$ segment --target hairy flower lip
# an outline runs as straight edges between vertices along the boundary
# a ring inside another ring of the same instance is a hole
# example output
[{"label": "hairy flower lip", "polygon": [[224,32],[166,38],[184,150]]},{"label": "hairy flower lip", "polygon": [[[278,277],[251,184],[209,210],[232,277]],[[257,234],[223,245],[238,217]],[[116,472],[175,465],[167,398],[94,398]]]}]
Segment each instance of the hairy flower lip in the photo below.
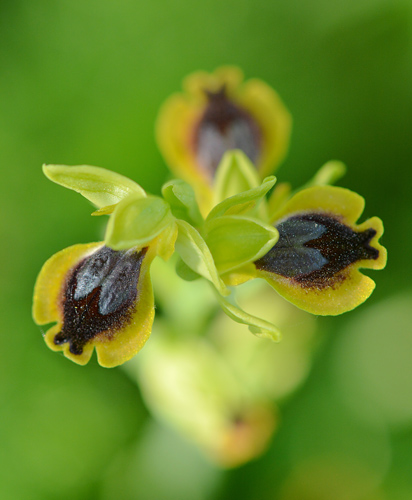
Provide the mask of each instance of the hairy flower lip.
[{"label": "hairy flower lip", "polygon": [[[304,287],[320,289],[329,286],[333,286],[334,280],[339,279],[339,273],[351,265],[361,260],[377,260],[379,256],[378,250],[368,244],[377,232],[374,228],[369,228],[361,232],[354,231],[335,217],[320,213],[303,213],[292,216],[277,224],[280,235],[279,241],[265,256],[254,263],[259,270],[266,270],[290,279]],[[295,234],[300,230],[302,234]],[[302,233],[306,230],[306,234]]]},{"label": "hairy flower lip", "polygon": [[[97,353],[99,364],[105,367],[114,367],[133,357],[143,346],[150,334],[154,316],[154,302],[149,273],[150,264],[156,253],[152,246],[145,249],[132,249],[128,252],[116,251],[104,247],[102,243],[75,245],[59,252],[50,258],[43,267],[36,282],[33,306],[33,316],[36,324],[56,323],[45,334],[45,342],[53,351],[62,351],[66,357],[79,364],[85,365],[90,359],[95,348]],[[102,252],[115,257],[111,264],[108,258],[102,260],[99,256]]]},{"label": "hairy flower lip", "polygon": [[281,236],[277,244],[262,258],[255,262],[256,276],[263,278],[284,297],[296,305],[314,314],[325,315],[336,315],[351,310],[366,300],[373,291],[375,284],[370,278],[360,273],[359,268],[382,269],[386,264],[386,250],[377,242],[383,233],[383,226],[380,218],[374,217],[357,226],[356,222],[365,207],[363,198],[347,189],[328,186],[316,186],[301,191],[289,200],[276,217],[274,224],[279,230]]},{"label": "hairy flower lip", "polygon": [[132,249],[127,252],[115,251],[107,247],[103,247],[81,261],[69,273],[62,293],[61,306],[63,314],[62,330],[54,338],[54,343],[58,345],[70,343],[69,349],[72,354],[81,355],[84,347],[92,338],[101,337],[111,340],[117,332],[130,324],[133,313],[132,308],[137,300],[137,287],[140,276],[140,272],[147,248],[143,248],[139,251]]},{"label": "hairy flower lip", "polygon": [[232,97],[227,94],[225,83],[221,88],[215,92],[205,89],[204,91],[207,96],[207,103],[197,122],[194,122],[190,143],[194,160],[207,177],[209,182],[213,182],[216,170],[226,150],[241,149],[253,163],[258,163],[262,153],[262,130],[255,118],[249,112],[238,105]]}]

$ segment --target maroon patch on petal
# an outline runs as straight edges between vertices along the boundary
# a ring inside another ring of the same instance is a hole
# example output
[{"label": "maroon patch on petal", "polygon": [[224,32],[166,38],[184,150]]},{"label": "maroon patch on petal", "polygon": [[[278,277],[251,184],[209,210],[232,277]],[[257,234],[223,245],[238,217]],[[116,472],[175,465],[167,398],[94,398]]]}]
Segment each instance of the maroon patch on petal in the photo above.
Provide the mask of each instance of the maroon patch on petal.
[{"label": "maroon patch on petal", "polygon": [[54,337],[54,344],[59,345],[69,342],[71,354],[81,355],[84,345],[98,334],[104,333],[109,337],[122,328],[131,321],[137,298],[137,285],[139,280],[141,265],[147,249],[140,250],[115,251],[107,247],[103,247],[80,262],[69,274],[62,294],[63,322],[62,330]]},{"label": "maroon patch on petal", "polygon": [[330,287],[346,278],[339,272],[356,262],[362,260],[377,260],[380,251],[370,245],[370,241],[377,233],[372,227],[361,232],[357,232],[329,215],[310,213],[290,217],[276,226],[279,232],[279,239],[275,246],[264,256],[254,263],[258,269],[277,274],[291,279],[306,288],[319,288]]},{"label": "maroon patch on petal", "polygon": [[227,97],[225,87],[215,93],[206,91],[208,102],[204,112],[194,131],[193,140],[194,153],[201,168],[212,179],[225,151],[235,149],[241,149],[254,164],[258,161],[261,153],[262,134],[260,128],[255,120],[247,111],[242,109]]}]

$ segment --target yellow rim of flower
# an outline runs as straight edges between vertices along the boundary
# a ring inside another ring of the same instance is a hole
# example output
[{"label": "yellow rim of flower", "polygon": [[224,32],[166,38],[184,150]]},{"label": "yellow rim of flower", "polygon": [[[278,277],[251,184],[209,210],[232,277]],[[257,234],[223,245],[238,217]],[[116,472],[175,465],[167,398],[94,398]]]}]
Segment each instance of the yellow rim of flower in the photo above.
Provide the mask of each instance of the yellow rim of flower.
[{"label": "yellow rim of flower", "polygon": [[373,217],[359,225],[354,224],[362,213],[364,206],[364,199],[356,193],[343,188],[328,186],[319,186],[303,190],[290,199],[276,215],[275,223],[279,223],[283,220],[294,215],[309,213],[319,213],[336,218],[354,231],[361,232],[369,228],[373,229],[377,232],[368,244],[380,252],[377,259],[363,259],[351,264],[336,274],[337,278],[333,285],[322,288],[305,287],[289,278],[263,270],[256,270],[256,275],[267,280],[275,290],[292,303],[311,313],[319,315],[337,315],[355,308],[367,299],[375,288],[374,281],[360,272],[359,268],[382,269],[386,266],[387,250],[377,242],[383,233],[383,223],[378,217]]}]

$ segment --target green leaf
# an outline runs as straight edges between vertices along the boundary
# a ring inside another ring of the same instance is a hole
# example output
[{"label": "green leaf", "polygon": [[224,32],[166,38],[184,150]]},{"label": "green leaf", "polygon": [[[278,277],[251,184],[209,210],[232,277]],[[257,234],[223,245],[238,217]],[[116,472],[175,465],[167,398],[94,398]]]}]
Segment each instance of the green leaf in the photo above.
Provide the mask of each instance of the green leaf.
[{"label": "green leaf", "polygon": [[207,221],[220,216],[232,214],[233,215],[244,213],[255,206],[257,202],[261,200],[274,185],[276,182],[276,177],[272,176],[266,178],[260,186],[253,188],[230,197],[221,202],[212,209],[207,218]]},{"label": "green leaf", "polygon": [[247,217],[239,216],[223,216],[210,220],[205,227],[205,240],[212,254],[219,273],[225,273],[253,261],[258,259],[264,255],[275,245],[278,240],[279,235],[276,228],[259,220]]},{"label": "green leaf", "polygon": [[202,276],[213,283],[220,294],[226,295],[229,293],[219,275],[211,253],[206,243],[198,231],[185,221],[181,220],[177,220],[178,230],[178,235],[176,243],[176,249],[184,263],[196,273]]},{"label": "green leaf", "polygon": [[123,200],[118,204],[109,220],[106,231],[105,242],[106,245],[116,250],[127,249],[136,246],[140,247],[147,244],[167,227],[174,223],[174,219],[171,214],[169,205],[161,198],[152,196],[141,198],[140,195],[133,194]]},{"label": "green leaf", "polygon": [[266,338],[276,342],[279,342],[281,338],[281,333],[277,327],[271,323],[255,316],[251,315],[239,307],[236,303],[233,294],[226,298],[216,293],[216,296],[224,313],[236,322],[248,325],[251,332],[258,337],[262,338]]},{"label": "green leaf", "polygon": [[214,190],[214,206],[232,196],[245,191],[258,187],[261,182],[257,171],[253,164],[245,154],[239,150],[233,150],[225,153],[220,163],[216,172]]},{"label": "green leaf", "polygon": [[201,215],[196,201],[194,192],[191,186],[182,180],[178,180],[174,179],[163,185],[162,190],[163,195],[170,205],[173,214],[176,218],[185,220],[193,225],[199,226],[203,223],[203,219]]},{"label": "green leaf", "polygon": [[54,182],[79,193],[94,204],[99,209],[107,206],[116,204],[132,193],[140,198],[146,197],[146,193],[137,183],[122,175],[103,168],[90,166],[43,165],[43,171],[46,176]]}]

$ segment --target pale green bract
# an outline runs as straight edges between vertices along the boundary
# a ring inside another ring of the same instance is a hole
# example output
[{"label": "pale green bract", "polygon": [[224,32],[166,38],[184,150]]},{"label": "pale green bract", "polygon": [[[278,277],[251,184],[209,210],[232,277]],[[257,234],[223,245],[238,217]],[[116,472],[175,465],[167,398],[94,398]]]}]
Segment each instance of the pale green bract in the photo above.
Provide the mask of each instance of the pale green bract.
[{"label": "pale green bract", "polygon": [[233,294],[226,298],[217,293],[215,293],[222,309],[230,318],[239,323],[248,325],[251,332],[258,337],[262,338],[266,338],[276,342],[279,342],[281,338],[281,333],[278,328],[271,323],[255,316],[251,315],[239,307],[235,302]]},{"label": "pale green bract", "polygon": [[205,224],[205,240],[212,254],[219,273],[226,273],[246,264],[255,261],[264,255],[275,245],[278,240],[279,234],[276,228],[259,220],[248,217],[231,215],[233,216],[223,216],[212,219]]},{"label": "pale green bract", "polygon": [[228,198],[243,192],[260,186],[261,181],[255,168],[247,156],[241,150],[234,150],[225,153],[217,170],[214,187],[214,205],[217,205]]},{"label": "pale green bract", "polygon": [[177,220],[178,230],[178,235],[176,243],[176,250],[185,264],[196,273],[202,276],[211,282],[222,295],[228,295],[229,292],[220,277],[210,250],[206,243],[198,231],[185,221],[181,220]]},{"label": "pale green bract", "polygon": [[43,173],[52,181],[62,186],[75,191],[81,194],[99,209],[107,206],[116,204],[131,194],[143,199],[147,195],[141,186],[127,177],[100,167],[88,166],[43,165]]},{"label": "pale green bract", "polygon": [[174,179],[163,185],[162,190],[163,197],[167,200],[170,205],[173,214],[176,218],[184,220],[196,226],[203,224],[203,219],[201,215],[195,198],[195,194],[192,187],[189,184],[182,180]]},{"label": "pale green bract", "polygon": [[214,218],[225,215],[232,215],[241,214],[249,211],[255,207],[259,202],[263,200],[268,191],[276,184],[276,177],[270,176],[265,179],[260,186],[241,192],[230,197],[221,202],[213,208],[207,217],[206,221],[209,221]]},{"label": "pale green bract", "polygon": [[169,205],[161,198],[153,196],[148,196],[142,199],[139,194],[132,194],[120,202],[116,207],[108,222],[105,238],[105,244],[110,247],[116,250],[121,250],[128,249],[135,246],[141,247],[149,243],[164,230],[173,223],[174,219],[171,213]]}]

